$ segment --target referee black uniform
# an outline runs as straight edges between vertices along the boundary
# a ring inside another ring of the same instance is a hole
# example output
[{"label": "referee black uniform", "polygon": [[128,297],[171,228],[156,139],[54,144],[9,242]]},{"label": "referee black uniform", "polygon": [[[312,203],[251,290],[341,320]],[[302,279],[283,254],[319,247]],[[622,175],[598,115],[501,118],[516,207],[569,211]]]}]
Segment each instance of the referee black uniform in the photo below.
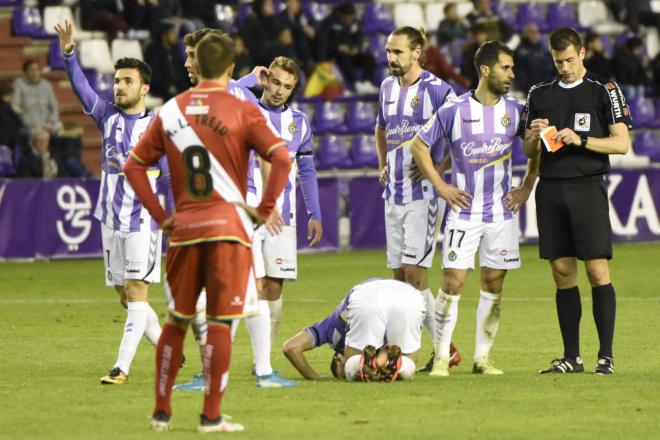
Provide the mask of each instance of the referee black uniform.
[{"label": "referee black uniform", "polygon": [[[632,122],[624,97],[617,84],[587,72],[582,79],[569,84],[562,83],[559,78],[535,85],[528,94],[526,127],[531,129],[531,122],[537,119],[546,119],[560,131],[568,127],[581,138],[581,145],[566,145],[555,153],[549,152],[541,142],[540,180],[535,191],[540,253],[541,258],[551,260],[563,257],[575,257],[581,260],[612,259],[612,234],[606,185],[604,177],[610,170],[609,155],[586,149],[587,138],[610,138],[609,126],[623,122],[630,130]],[[564,359],[554,360],[553,367],[540,373],[560,373],[585,371],[579,353],[579,324],[582,312],[578,287],[562,288],[558,287],[556,296],[558,317],[564,343]],[[616,305],[614,289],[610,283],[602,286],[592,286],[593,313],[600,340],[599,363],[594,372],[608,374],[613,373],[612,346]]]}]

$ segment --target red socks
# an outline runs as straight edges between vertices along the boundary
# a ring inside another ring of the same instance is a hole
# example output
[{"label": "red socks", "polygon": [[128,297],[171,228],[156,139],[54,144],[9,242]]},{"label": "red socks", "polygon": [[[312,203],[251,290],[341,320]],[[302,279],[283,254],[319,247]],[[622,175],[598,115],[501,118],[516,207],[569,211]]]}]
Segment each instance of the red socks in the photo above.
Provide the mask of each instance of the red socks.
[{"label": "red socks", "polygon": [[162,333],[159,339],[156,351],[156,379],[155,383],[156,403],[154,414],[162,410],[167,416],[171,416],[171,393],[177,374],[182,362],[184,337],[186,332],[182,329],[174,324],[166,323],[163,327]]},{"label": "red socks", "polygon": [[204,416],[210,420],[217,420],[220,416],[220,403],[224,390],[227,385],[232,345],[231,344],[231,334],[230,327],[226,325],[208,325],[207,345],[204,348],[203,363],[206,387],[205,389],[204,412]]}]

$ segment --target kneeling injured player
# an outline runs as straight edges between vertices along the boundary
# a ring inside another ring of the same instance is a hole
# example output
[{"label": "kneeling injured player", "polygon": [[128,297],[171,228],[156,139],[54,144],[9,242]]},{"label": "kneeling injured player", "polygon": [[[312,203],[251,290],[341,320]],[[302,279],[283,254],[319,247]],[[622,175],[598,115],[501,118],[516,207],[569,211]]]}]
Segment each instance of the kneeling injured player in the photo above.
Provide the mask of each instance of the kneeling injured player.
[{"label": "kneeling injured player", "polygon": [[423,297],[419,291],[405,282],[395,280],[369,279],[351,289],[333,313],[325,319],[306,328],[285,342],[283,349],[285,355],[299,372],[307,379],[314,380],[323,378],[310,366],[303,353],[327,343],[335,352],[331,365],[331,371],[335,377],[352,381],[380,381],[389,382],[399,379],[412,379],[416,370],[416,363],[421,345],[421,330],[425,316],[426,304]]}]

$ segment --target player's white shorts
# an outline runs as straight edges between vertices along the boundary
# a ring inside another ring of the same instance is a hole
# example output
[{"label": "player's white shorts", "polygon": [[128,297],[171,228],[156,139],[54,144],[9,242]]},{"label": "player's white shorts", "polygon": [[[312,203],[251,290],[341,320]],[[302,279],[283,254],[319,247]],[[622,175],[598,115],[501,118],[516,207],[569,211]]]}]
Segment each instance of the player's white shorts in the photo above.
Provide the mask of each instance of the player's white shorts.
[{"label": "player's white shorts", "polygon": [[255,276],[257,278],[262,278],[266,275],[264,262],[263,247],[264,240],[265,234],[269,234],[267,233],[265,225],[260,225],[254,232],[252,242],[252,246],[253,264]]},{"label": "player's white shorts", "polygon": [[403,205],[398,205],[385,200],[385,218],[388,267],[393,269],[400,268],[402,264],[415,265],[427,268],[431,267],[437,240],[437,229],[445,209],[446,202],[439,198],[432,200],[416,200]]},{"label": "player's white shorts", "polygon": [[479,248],[480,267],[506,270],[519,268],[521,264],[519,250],[519,241],[517,220],[513,219],[490,223],[477,223],[459,219],[455,215],[450,215],[446,223],[443,244],[443,268],[464,269],[474,270],[474,258]]},{"label": "player's white shorts", "polygon": [[[369,282],[367,288],[356,287],[352,292],[346,309],[348,328],[345,345],[362,351],[366,345],[372,345],[378,348],[386,344],[397,345],[401,348],[402,353],[409,354],[416,352],[421,348],[421,330],[426,310],[426,304],[420,292],[412,286],[400,282],[402,288],[377,290],[378,282]],[[390,284],[392,280],[382,280]]]},{"label": "player's white shorts", "polygon": [[290,280],[295,280],[297,277],[297,243],[296,228],[291,226],[284,226],[282,232],[273,237],[264,227],[263,236],[263,258],[265,269],[265,275],[269,277]]},{"label": "player's white shorts", "polygon": [[139,280],[149,283],[160,283],[161,267],[162,231],[121,232],[113,229],[101,223],[103,253],[107,287],[123,286],[126,280]]}]

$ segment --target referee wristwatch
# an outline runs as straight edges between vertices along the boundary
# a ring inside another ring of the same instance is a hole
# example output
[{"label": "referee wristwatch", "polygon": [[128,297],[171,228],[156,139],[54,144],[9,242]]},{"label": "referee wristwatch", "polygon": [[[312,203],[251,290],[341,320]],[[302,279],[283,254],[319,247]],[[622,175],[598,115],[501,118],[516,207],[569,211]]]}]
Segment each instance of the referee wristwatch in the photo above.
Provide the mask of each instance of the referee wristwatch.
[{"label": "referee wristwatch", "polygon": [[588,135],[586,134],[581,134],[580,137],[580,141],[581,141],[579,145],[580,148],[586,148],[586,147],[588,140]]}]

